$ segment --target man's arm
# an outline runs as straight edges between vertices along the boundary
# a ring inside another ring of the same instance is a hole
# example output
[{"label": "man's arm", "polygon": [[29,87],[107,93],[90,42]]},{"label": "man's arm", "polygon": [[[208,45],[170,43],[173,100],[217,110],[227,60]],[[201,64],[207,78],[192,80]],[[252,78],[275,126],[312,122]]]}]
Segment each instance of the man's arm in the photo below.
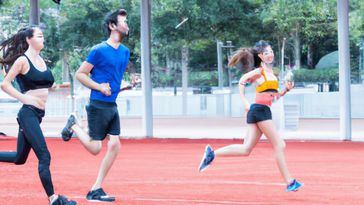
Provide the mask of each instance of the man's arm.
[{"label": "man's arm", "polygon": [[100,84],[92,80],[89,76],[90,73],[93,67],[94,66],[86,61],[84,61],[79,68],[76,73],[76,78],[85,86],[91,89],[100,91],[102,93],[107,96],[110,96],[111,94],[111,89],[109,83],[102,83]]}]

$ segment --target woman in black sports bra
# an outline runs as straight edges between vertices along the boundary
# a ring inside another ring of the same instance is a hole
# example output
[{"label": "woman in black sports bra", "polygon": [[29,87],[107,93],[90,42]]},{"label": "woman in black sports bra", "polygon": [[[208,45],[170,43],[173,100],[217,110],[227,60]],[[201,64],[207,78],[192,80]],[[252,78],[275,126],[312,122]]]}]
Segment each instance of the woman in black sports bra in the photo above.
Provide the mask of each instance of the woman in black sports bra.
[{"label": "woman in black sports bra", "polygon": [[[17,34],[6,40],[0,44],[0,50],[2,53],[2,57],[0,57],[0,64],[4,67],[7,73],[1,85],[1,89],[11,96],[19,100],[23,105],[19,111],[17,119],[19,126],[19,130],[17,142],[17,152],[0,152],[0,162],[5,162],[14,163],[18,165],[25,163],[32,148],[39,161],[38,168],[39,175],[43,186],[49,199],[50,205],[73,205],[77,202],[68,200],[65,196],[55,194],[49,169],[51,157],[43,134],[40,125],[45,113],[45,105],[48,95],[48,89],[54,84],[54,79],[51,71],[47,68],[43,58],[39,55],[44,46],[44,39],[42,31],[37,27],[32,27],[19,30]],[[20,92],[12,86],[13,79],[17,81],[20,88]]]}]

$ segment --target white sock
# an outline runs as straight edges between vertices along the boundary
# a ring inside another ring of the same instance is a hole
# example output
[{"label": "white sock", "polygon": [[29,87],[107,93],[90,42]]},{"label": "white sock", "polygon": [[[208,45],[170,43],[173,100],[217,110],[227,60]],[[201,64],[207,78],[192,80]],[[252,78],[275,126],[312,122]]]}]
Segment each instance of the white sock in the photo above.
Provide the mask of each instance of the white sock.
[{"label": "white sock", "polygon": [[52,195],[50,198],[50,205],[58,199],[58,195]]}]

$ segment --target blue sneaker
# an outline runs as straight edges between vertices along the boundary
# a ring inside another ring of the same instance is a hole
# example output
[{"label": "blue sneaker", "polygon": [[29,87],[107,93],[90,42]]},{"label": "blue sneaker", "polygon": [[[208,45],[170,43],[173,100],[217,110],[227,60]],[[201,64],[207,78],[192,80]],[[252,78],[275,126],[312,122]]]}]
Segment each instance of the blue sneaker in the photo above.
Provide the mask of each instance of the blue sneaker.
[{"label": "blue sneaker", "polygon": [[303,187],[303,184],[299,182],[295,179],[287,186],[286,191],[287,192],[293,191],[294,192],[298,191],[298,190],[302,185]]},{"label": "blue sneaker", "polygon": [[99,188],[99,189],[91,191],[89,191],[86,197],[86,199],[90,202],[114,202],[116,197],[108,196],[102,188]]},{"label": "blue sneaker", "polygon": [[215,156],[214,152],[210,146],[211,145],[207,145],[205,149],[204,155],[201,162],[199,166],[199,172],[201,172],[205,170],[212,162],[214,160]]}]

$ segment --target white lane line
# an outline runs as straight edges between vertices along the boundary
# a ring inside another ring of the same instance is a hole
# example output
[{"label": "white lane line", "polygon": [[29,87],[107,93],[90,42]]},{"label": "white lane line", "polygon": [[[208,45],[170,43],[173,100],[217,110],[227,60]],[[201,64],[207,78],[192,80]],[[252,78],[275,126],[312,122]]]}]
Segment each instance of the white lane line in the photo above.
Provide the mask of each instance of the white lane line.
[{"label": "white lane line", "polygon": [[185,199],[174,199],[156,198],[137,198],[133,200],[140,201],[145,201],[164,202],[177,202],[189,204],[193,203],[206,204],[223,204],[242,205],[254,205],[271,204],[269,205],[282,204],[279,202],[269,202],[245,201],[229,201],[205,200],[201,200],[195,199],[197,200]]},{"label": "white lane line", "polygon": [[268,186],[285,186],[285,184],[283,183],[268,182],[250,181],[237,181],[217,180],[208,180],[204,181],[194,180],[159,180],[141,181],[135,180],[137,181],[124,181],[121,183],[126,184],[191,184],[210,185],[249,185]]}]

